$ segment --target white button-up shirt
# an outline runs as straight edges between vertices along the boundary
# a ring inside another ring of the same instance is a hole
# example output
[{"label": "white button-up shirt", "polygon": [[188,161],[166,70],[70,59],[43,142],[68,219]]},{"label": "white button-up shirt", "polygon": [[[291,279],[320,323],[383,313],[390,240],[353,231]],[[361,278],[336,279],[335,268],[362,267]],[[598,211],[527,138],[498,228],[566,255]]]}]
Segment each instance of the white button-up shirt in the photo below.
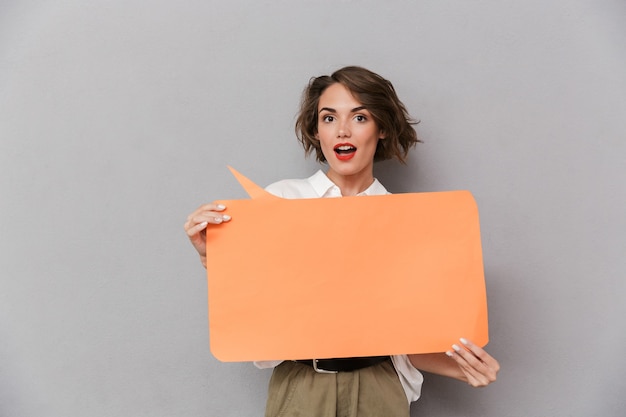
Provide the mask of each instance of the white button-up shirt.
[{"label": "white button-up shirt", "polygon": [[[307,179],[290,179],[279,181],[268,186],[266,190],[275,196],[290,199],[342,197],[341,190],[327,177],[325,173],[320,170]],[[415,401],[419,398],[423,381],[423,376],[417,369],[413,367],[406,355],[393,355],[391,358],[407,397],[409,403]],[[357,195],[383,195],[389,193],[379,181],[374,178],[374,182],[364,191]],[[259,361],[254,364],[260,368],[273,368],[283,361]]]}]

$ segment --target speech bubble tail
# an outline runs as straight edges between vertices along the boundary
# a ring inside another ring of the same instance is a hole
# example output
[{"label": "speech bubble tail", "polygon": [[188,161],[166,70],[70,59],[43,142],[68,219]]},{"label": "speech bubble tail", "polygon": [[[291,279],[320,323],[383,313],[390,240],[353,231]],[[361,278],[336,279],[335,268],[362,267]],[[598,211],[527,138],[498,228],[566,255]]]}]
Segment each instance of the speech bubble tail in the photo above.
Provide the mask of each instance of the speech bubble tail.
[{"label": "speech bubble tail", "polygon": [[230,166],[227,166],[231,172],[250,197],[250,198],[254,199],[272,197],[272,195],[246,177]]}]

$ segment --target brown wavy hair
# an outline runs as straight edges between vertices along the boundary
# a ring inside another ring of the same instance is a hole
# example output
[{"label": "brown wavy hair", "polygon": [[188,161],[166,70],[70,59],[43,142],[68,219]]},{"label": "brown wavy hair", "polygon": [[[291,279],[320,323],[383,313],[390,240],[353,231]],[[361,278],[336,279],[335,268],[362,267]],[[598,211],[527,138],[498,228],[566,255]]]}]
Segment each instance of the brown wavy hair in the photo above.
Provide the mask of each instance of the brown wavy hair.
[{"label": "brown wavy hair", "polygon": [[326,75],[312,78],[303,93],[295,128],[298,139],[304,147],[306,156],[315,150],[317,162],[327,162],[322,152],[320,142],[316,137],[318,130],[318,110],[319,100],[325,89],[336,83],[340,83],[350,91],[355,97],[371,114],[379,130],[385,134],[385,139],[378,141],[377,147],[374,157],[374,161],[380,161],[395,158],[404,164],[410,148],[420,141],[412,125],[419,123],[410,117],[404,105],[399,99],[392,84],[388,80],[373,72],[359,66],[348,66],[335,71],[331,76]]}]

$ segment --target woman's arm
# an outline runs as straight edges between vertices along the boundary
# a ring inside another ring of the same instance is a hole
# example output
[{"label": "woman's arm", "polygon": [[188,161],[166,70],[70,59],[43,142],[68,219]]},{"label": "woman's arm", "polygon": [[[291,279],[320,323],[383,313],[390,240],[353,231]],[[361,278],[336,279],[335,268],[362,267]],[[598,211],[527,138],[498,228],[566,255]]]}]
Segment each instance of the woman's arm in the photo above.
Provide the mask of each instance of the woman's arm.
[{"label": "woman's arm", "polygon": [[496,376],[500,368],[498,361],[490,355],[483,349],[470,341],[461,338],[462,346],[453,345],[453,350],[444,353],[412,354],[407,356],[414,367],[420,370],[444,376],[454,378],[466,382],[475,387],[482,387],[487,385],[496,380]]}]

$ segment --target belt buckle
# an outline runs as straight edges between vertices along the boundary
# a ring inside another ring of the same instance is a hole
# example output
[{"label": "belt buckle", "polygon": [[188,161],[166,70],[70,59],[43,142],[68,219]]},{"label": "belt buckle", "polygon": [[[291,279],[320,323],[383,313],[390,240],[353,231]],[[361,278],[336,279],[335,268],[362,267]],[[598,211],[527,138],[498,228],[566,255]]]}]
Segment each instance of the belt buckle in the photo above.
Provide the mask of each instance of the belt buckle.
[{"label": "belt buckle", "polygon": [[313,359],[312,362],[315,372],[323,374],[335,374],[339,372],[337,371],[326,370],[318,367],[318,359]]}]

